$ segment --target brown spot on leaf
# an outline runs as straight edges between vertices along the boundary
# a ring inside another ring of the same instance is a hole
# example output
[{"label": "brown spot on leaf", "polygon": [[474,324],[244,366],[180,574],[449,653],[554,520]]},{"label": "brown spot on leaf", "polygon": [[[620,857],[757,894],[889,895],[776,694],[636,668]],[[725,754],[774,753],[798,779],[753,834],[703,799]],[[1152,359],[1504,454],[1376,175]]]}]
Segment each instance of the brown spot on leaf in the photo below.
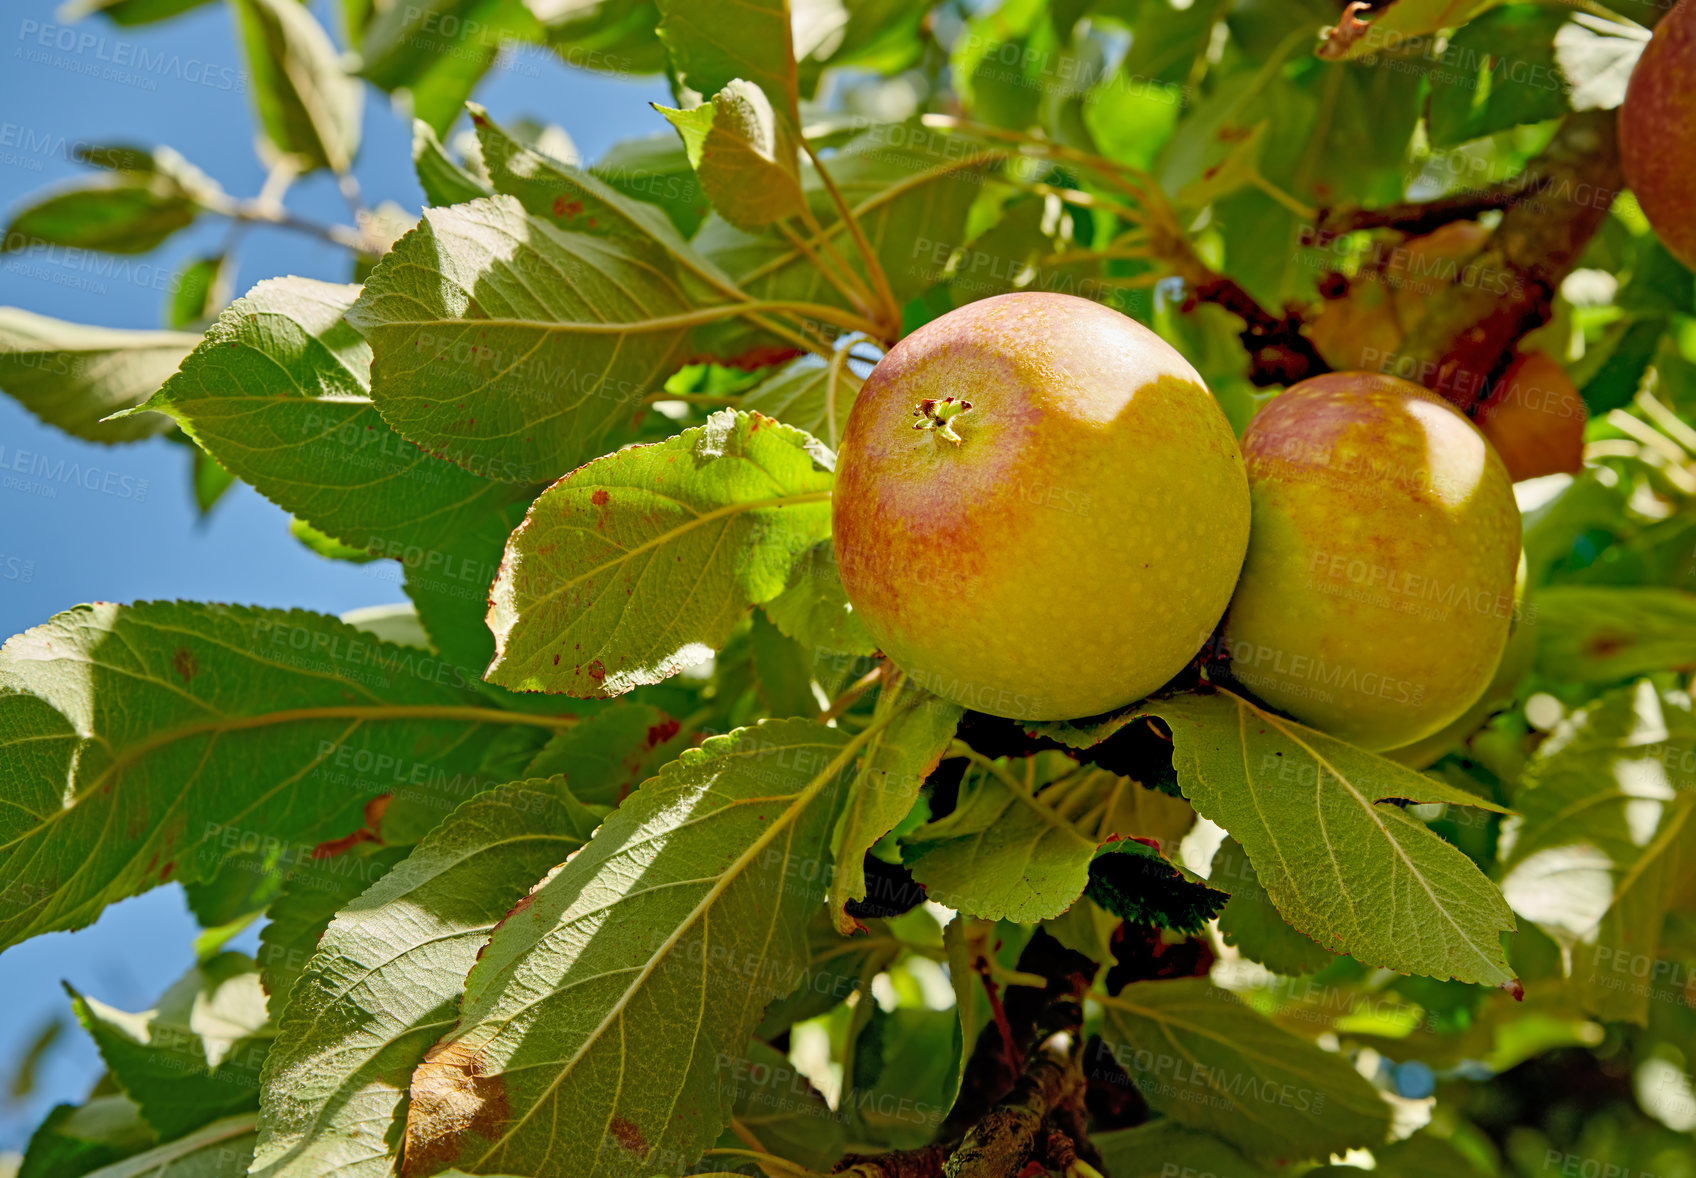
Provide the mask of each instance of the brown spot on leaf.
[{"label": "brown spot on leaf", "polygon": [[580,215],[584,208],[580,201],[569,201],[563,196],[559,196],[552,202],[552,213],[557,218],[574,218]]},{"label": "brown spot on leaf", "polygon": [[320,843],[313,849],[312,858],[316,860],[338,856],[363,843],[382,843],[380,824],[387,807],[392,798],[391,794],[382,794],[371,799],[364,805],[362,826],[348,835]]},{"label": "brown spot on leaf", "polygon": [[588,664],[587,671],[589,676],[598,683],[603,682],[606,676],[604,665],[601,660],[597,659]]},{"label": "brown spot on leaf", "polygon": [[482,1061],[463,1043],[449,1042],[436,1046],[413,1074],[401,1169],[406,1177],[434,1173],[454,1163],[475,1139],[490,1140],[499,1136],[500,1128],[510,1120],[509,1101],[503,1077],[484,1074]]},{"label": "brown spot on leaf", "polygon": [[604,489],[598,489],[591,495],[591,501],[594,506],[605,506],[609,501],[609,493]]},{"label": "brown spot on leaf", "polygon": [[638,1157],[644,1157],[649,1151],[649,1147],[637,1126],[629,1120],[621,1116],[614,1116],[609,1125],[609,1129],[612,1134],[626,1150]]},{"label": "brown spot on leaf", "polygon": [[1585,644],[1589,654],[1598,658],[1606,658],[1616,654],[1630,646],[1630,639],[1617,635],[1602,633],[1592,638]]},{"label": "brown spot on leaf", "polygon": [[178,647],[172,656],[171,663],[174,671],[184,683],[188,683],[198,674],[200,669],[198,661],[192,652],[185,647]]},{"label": "brown spot on leaf", "polygon": [[646,750],[653,750],[676,735],[680,728],[680,722],[674,719],[669,719],[661,723],[648,728],[646,736]]}]

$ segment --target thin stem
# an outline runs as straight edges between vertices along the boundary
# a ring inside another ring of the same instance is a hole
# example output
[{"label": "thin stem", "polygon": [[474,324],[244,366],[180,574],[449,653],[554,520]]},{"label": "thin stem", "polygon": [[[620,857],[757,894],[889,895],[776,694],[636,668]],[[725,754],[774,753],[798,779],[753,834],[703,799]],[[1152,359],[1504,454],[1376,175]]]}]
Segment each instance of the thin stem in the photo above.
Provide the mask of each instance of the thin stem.
[{"label": "thin stem", "polygon": [[1311,223],[1318,218],[1318,210],[1301,202],[1295,197],[1263,176],[1257,170],[1251,173],[1250,181],[1264,193],[1290,211],[1305,223]]},{"label": "thin stem", "polygon": [[887,662],[881,662],[838,696],[818,718],[819,723],[828,724],[838,718],[868,690],[884,677],[890,666]]},{"label": "thin stem", "polygon": [[[774,226],[788,242],[812,262],[814,266],[861,314],[871,318],[873,313],[868,299],[870,292],[850,281],[852,271],[845,268],[840,272],[825,262],[807,241],[805,236],[796,232],[784,221],[777,221]],[[820,234],[821,243],[828,248],[829,242]]]},{"label": "thin stem", "polygon": [[[865,264],[867,273],[882,305],[890,331],[894,331],[900,323],[900,310],[881,264],[864,233],[854,213],[843,197],[834,180],[810,143],[803,138],[802,143],[838,213],[853,238]],[[880,330],[868,333],[877,338],[886,338],[884,332]]]},{"label": "thin stem", "polygon": [[1025,784],[1012,775],[1007,769],[979,753],[963,742],[956,740],[950,746],[948,755],[952,757],[964,757],[973,764],[994,776],[1011,791],[1022,795],[1028,793]]},{"label": "thin stem", "polygon": [[852,344],[838,348],[834,353],[827,368],[825,397],[828,434],[828,444],[833,451],[838,448],[838,434],[836,410],[836,394],[842,371]]}]

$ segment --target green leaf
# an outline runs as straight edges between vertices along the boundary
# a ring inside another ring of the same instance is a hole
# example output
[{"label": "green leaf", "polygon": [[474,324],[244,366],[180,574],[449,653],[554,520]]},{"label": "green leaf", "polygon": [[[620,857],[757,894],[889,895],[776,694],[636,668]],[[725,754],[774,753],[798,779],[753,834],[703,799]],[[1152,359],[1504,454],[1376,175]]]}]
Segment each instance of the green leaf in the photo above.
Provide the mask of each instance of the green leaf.
[{"label": "green leaf", "polygon": [[110,414],[135,407],[152,396],[200,341],[198,334],[94,327],[54,319],[17,308],[0,307],[0,388],[45,422],[85,440],[109,443],[136,441],[171,428],[171,420],[162,414],[140,413],[115,421],[102,421]]},{"label": "green leaf", "polygon": [[679,132],[691,163],[716,211],[735,227],[752,232],[788,218],[806,216],[807,206],[798,175],[797,148],[791,132],[777,116],[764,92],[749,82],[736,78],[707,103],[688,111],[657,107]]},{"label": "green leaf", "polygon": [[1374,17],[1366,34],[1347,48],[1341,59],[1347,61],[1371,58],[1380,53],[1390,56],[1423,50],[1428,45],[1428,36],[1447,28],[1458,28],[1506,0],[1396,0],[1395,4]]},{"label": "green leaf", "polygon": [[626,140],[614,144],[590,170],[598,178],[623,195],[660,208],[684,238],[693,237],[711,206],[676,135],[667,133]]},{"label": "green leaf", "polygon": [[580,718],[578,722],[559,731],[538,753],[527,769],[528,775],[538,777],[560,774],[576,799],[586,804],[612,808],[620,805],[633,789],[652,777],[689,744],[690,734],[682,732],[680,723],[655,706],[627,701],[620,701]]},{"label": "green leaf", "polygon": [[735,316],[734,305],[700,307],[680,284],[670,258],[634,240],[562,231],[525,212],[517,200],[505,195],[425,212],[423,222],[396,245],[373,272],[348,317],[372,345],[372,397],[389,424],[426,449],[491,476],[526,482],[571,470],[602,451],[602,438],[637,413],[643,395],[657,391],[680,362],[690,328]]},{"label": "green leaf", "polygon": [[566,64],[576,68],[622,74],[663,73],[667,56],[656,32],[660,14],[654,0],[525,0],[526,5],[542,25],[547,42]]},{"label": "green leaf", "polygon": [[161,21],[202,6],[209,0],[71,0],[57,11],[57,19],[66,23],[71,23],[93,13],[99,13],[119,26],[134,27]]},{"label": "green leaf", "polygon": [[266,922],[260,932],[260,946],[257,956],[262,984],[267,996],[267,1006],[273,1022],[279,1021],[296,980],[304,973],[334,915],[407,855],[411,846],[385,846],[367,842],[344,853],[365,858],[360,870],[318,875],[292,875],[284,880],[279,896],[265,909]]},{"label": "green leaf", "polygon": [[798,85],[788,0],[659,0],[660,22],[657,30],[673,68],[684,84],[710,98],[738,78],[748,80],[764,91],[775,111],[793,127],[799,127]]},{"label": "green leaf", "polygon": [[[863,230],[900,305],[920,295],[942,277],[944,265],[952,248],[966,239],[967,214],[983,188],[984,175],[1005,158],[1005,151],[914,124],[876,125],[832,155],[827,168]],[[847,301],[804,252],[777,233],[747,234],[715,215],[708,218],[694,240],[695,247],[755,298],[846,307]],[[815,219],[862,283],[869,282],[862,258],[811,164],[802,167],[802,183]],[[814,254],[820,250],[815,234],[805,236]]]},{"label": "green leaf", "polygon": [[[734,1116],[771,1154],[814,1170],[826,1172],[845,1150],[846,1128],[841,1117],[783,1053],[758,1040],[752,1040],[745,1052],[719,1061],[735,1092]],[[727,1148],[746,1149],[744,1141],[727,1130],[720,1144]]]},{"label": "green leaf", "polygon": [[[265,280],[221,315],[204,340],[146,407],[170,414],[209,454],[282,508],[352,548],[464,578],[462,586],[478,596],[493,574],[450,561],[444,546],[454,537],[483,528],[487,519],[528,499],[531,490],[433,457],[387,427],[369,398],[371,347],[344,319],[360,288],[296,278]],[[518,473],[505,467],[479,472],[498,477]]]},{"label": "green leaf", "polygon": [[432,1043],[454,1025],[464,981],[493,927],[553,868],[585,844],[599,819],[554,782],[532,779],[507,785],[464,803],[397,866],[341,911],[325,932],[278,1025],[276,1045],[266,1070],[259,1144],[253,1173],[273,1178],[335,1174],[380,1178],[393,1172],[385,1144],[402,1113],[407,1083]]},{"label": "green leaf", "polygon": [[1518,914],[1538,925],[1570,953],[1572,983],[1584,1009],[1606,1019],[1646,1023],[1652,997],[1681,993],[1682,982],[1666,977],[1659,950],[1662,927],[1680,879],[1696,861],[1696,827],[1691,822],[1691,785],[1696,779],[1696,725],[1687,695],[1658,692],[1648,680],[1607,694],[1564,719],[1527,764],[1516,799],[1524,818],[1504,831],[1503,891]]},{"label": "green leaf", "polygon": [[675,270],[679,282],[695,301],[714,301],[731,291],[729,280],[698,255],[657,207],[627,196],[594,173],[564,164],[520,141],[489,119],[483,108],[471,103],[469,109],[490,181],[497,192],[516,197],[530,213],[562,230],[625,241],[639,254],[655,250],[667,259],[668,272]]},{"label": "green leaf", "polygon": [[863,383],[845,362],[823,361],[815,356],[804,356],[781,366],[742,396],[739,407],[749,411],[756,411],[805,431],[822,440],[834,450],[845,427],[853,403]]},{"label": "green leaf", "polygon": [[822,539],[795,564],[784,591],[764,604],[766,612],[778,629],[808,649],[842,655],[872,655],[878,647],[849,603],[842,586],[831,541]]},{"label": "green leaf", "polygon": [[837,867],[830,885],[829,904],[838,932],[848,935],[865,928],[844,909],[849,900],[865,900],[867,891],[863,856],[909,814],[922,786],[949,747],[964,709],[934,696],[902,677],[880,689],[876,715],[888,717],[886,725],[873,737],[849,793],[832,845]]},{"label": "green leaf", "polygon": [[852,1077],[846,1077],[838,1111],[852,1117],[854,1141],[865,1140],[887,1149],[915,1149],[930,1142],[947,1113],[956,1091],[961,1062],[958,1055],[959,1022],[953,1011],[901,1006],[887,1012],[873,1001],[865,1026],[857,1038]]},{"label": "green leaf", "polygon": [[1559,117],[1571,109],[1555,53],[1555,36],[1571,15],[1565,8],[1513,4],[1485,13],[1454,35],[1441,65],[1431,72],[1427,116],[1432,145],[1445,148],[1523,124]]},{"label": "green leaf", "polygon": [[453,160],[446,152],[429,123],[415,118],[412,151],[415,171],[429,206],[446,206],[494,195],[486,177],[474,174],[467,166]]},{"label": "green leaf", "polygon": [[248,84],[264,134],[278,152],[299,157],[310,168],[326,167],[338,173],[348,171],[359,146],[363,92],[358,83],[343,72],[333,43],[307,7],[292,0],[232,0],[248,68]]},{"label": "green leaf", "polygon": [[1597,587],[1562,585],[1540,589],[1534,603],[1538,628],[1537,671],[1562,682],[1615,682],[1661,671],[1676,671],[1696,667],[1696,595],[1679,589],[1650,586],[1617,586]]},{"label": "green leaf", "polygon": [[1514,982],[1499,936],[1514,927],[1512,915],[1498,890],[1464,854],[1387,799],[1458,804],[1501,810],[1491,802],[1262,710],[1222,690],[1211,695],[1182,695],[1141,705],[1140,711],[1160,717],[1172,730],[1175,766],[1182,791],[1199,813],[1226,828],[1245,849],[1262,885],[1286,920],[1324,947],[1350,954],[1363,963],[1409,973],[1500,985]]},{"label": "green leaf", "polygon": [[196,445],[193,452],[191,482],[196,508],[203,519],[208,515],[212,508],[236,481],[234,476],[213,457]]},{"label": "green leaf", "polygon": [[1090,866],[1101,839],[1069,819],[1096,807],[1106,774],[1072,773],[1053,786],[1039,778],[1034,787],[1012,778],[1008,770],[985,770],[962,780],[957,808],[941,819],[928,823],[903,840],[903,859],[931,899],[967,915],[1026,923],[1059,916],[1074,904],[1088,883]]},{"label": "green leaf", "polygon": [[5,228],[3,248],[9,252],[47,243],[129,255],[149,252],[194,221],[205,208],[221,205],[225,199],[217,184],[170,148],[159,147],[150,152],[125,147],[92,147],[78,153],[82,160],[109,168],[116,174],[85,176],[56,189],[19,211]]},{"label": "green leaf", "polygon": [[832,458],[807,435],[758,415],[726,410],[664,443],[632,448],[594,461],[567,476],[539,497],[510,542],[491,599],[489,619],[498,647],[487,678],[504,686],[590,697],[616,695],[641,684],[658,682],[721,647],[746,609],[781,594],[796,562],[828,534]]},{"label": "green leaf", "polygon": [[422,0],[408,4],[378,4],[361,45],[362,61],[358,73],[386,91],[407,90],[413,113],[439,134],[445,134],[478,83],[506,46],[539,40],[540,27],[521,0]]},{"label": "green leaf", "polygon": [[728,1123],[735,1094],[720,1061],[742,1051],[768,1001],[797,987],[809,960],[806,929],[829,858],[828,842],[843,770],[868,738],[790,719],[743,729],[686,752],[612,814],[591,840],[498,927],[468,979],[461,1021],[414,1074],[405,1148],[406,1173],[428,1173],[451,1163],[475,1173],[558,1171],[586,1178],[681,1169],[692,1163]]},{"label": "green leaf", "polygon": [[157,1140],[134,1102],[122,1094],[96,1095],[81,1105],[60,1104],[54,1107],[32,1133],[16,1178],[76,1178],[149,1148]]},{"label": "green leaf", "polygon": [[181,329],[205,325],[205,321],[216,315],[229,302],[228,279],[230,268],[224,255],[213,255],[192,259],[176,274],[176,284],[167,305],[165,319],[168,328]]},{"label": "green leaf", "polygon": [[251,1112],[221,1118],[201,1127],[191,1133],[88,1173],[85,1178],[243,1178],[252,1159],[255,1137],[253,1130],[255,1119]]},{"label": "green leaf", "polygon": [[1296,976],[1322,969],[1336,957],[1285,921],[1262,886],[1240,844],[1228,837],[1216,851],[1208,882],[1231,895],[1218,917],[1218,928],[1224,943],[1237,949],[1242,956],[1278,974]]},{"label": "green leaf", "polygon": [[196,966],[166,992],[154,1010],[131,1015],[78,993],[67,985],[78,1020],[94,1039],[112,1076],[140,1107],[143,1115],[162,1140],[171,1141],[219,1117],[257,1107],[259,1071],[272,1042],[264,996],[255,964],[240,953],[223,953]]},{"label": "green leaf", "polygon": [[1105,1010],[1101,1039],[1152,1107],[1176,1121],[1220,1137],[1250,1157],[1267,1160],[1317,1157],[1383,1142],[1390,1128],[1390,1107],[1347,1060],[1285,1030],[1202,977],[1128,984],[1117,996],[1096,995]]},{"label": "green leaf", "polygon": [[176,879],[188,884],[211,878],[232,855],[250,853],[295,870],[336,865],[313,854],[314,846],[362,828],[366,801],[402,787],[420,799],[450,805],[487,786],[476,773],[483,753],[511,724],[551,729],[559,720],[479,708],[477,694],[437,683],[440,661],[416,649],[391,646],[323,615],[185,603],[99,604],[69,611],[8,641],[0,653],[0,744],[12,767],[0,823],[0,945],[40,933],[85,926],[109,903]]},{"label": "green leaf", "polygon": [[1136,1127],[1096,1134],[1090,1139],[1100,1152],[1115,1178],[1197,1178],[1209,1174],[1222,1178],[1267,1178],[1267,1171],[1253,1164],[1219,1138],[1184,1128],[1177,1120],[1162,1118]]},{"label": "green leaf", "polygon": [[1637,394],[1671,323],[1668,314],[1652,314],[1622,320],[1619,334],[1608,351],[1606,359],[1582,387],[1582,396],[1591,419],[1600,417],[1612,410],[1629,406]]}]

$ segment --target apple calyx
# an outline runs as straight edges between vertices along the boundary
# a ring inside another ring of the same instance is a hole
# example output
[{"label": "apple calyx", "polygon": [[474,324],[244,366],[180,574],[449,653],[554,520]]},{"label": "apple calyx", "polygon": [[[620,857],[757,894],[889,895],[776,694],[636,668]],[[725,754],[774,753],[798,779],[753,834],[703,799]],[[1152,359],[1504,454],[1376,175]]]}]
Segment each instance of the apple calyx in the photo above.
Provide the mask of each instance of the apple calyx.
[{"label": "apple calyx", "polygon": [[913,412],[919,420],[914,423],[914,429],[934,431],[938,436],[958,446],[963,440],[951,425],[952,419],[972,409],[972,403],[955,397],[949,397],[940,400],[928,398],[920,401]]}]

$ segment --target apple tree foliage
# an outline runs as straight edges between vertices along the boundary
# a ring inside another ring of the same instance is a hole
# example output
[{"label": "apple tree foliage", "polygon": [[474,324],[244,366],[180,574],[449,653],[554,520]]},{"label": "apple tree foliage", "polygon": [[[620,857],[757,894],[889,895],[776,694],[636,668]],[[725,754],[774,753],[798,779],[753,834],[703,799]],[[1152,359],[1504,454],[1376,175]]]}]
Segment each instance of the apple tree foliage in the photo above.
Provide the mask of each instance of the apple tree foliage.
[{"label": "apple tree foliage", "polygon": [[[144,1013],[69,994],[108,1071],[85,1103],[57,1107],[33,1135],[20,1174],[375,1178],[381,1175],[1011,1175],[1696,1174],[1696,715],[1696,292],[1621,187],[1612,115],[1661,4],[1302,0],[1013,0],[925,5],[874,0],[431,0],[420,5],[231,0],[274,183],[237,197],[167,146],[88,149],[89,175],[14,211],[6,238],[142,253],[204,217],[316,233],[348,248],[348,283],[277,276],[225,304],[229,256],[196,262],[157,332],[108,329],[0,308],[0,387],[48,423],[95,443],[188,442],[203,506],[239,478],[290,513],[298,538],[334,560],[397,559],[410,605],[344,617],[198,601],[78,605],[7,642],[0,662],[0,946],[90,924],[113,902],[177,883],[203,926],[196,967]],[[1356,749],[1262,707],[1209,650],[1166,691],[1120,715],[1024,726],[941,702],[881,661],[840,589],[829,542],[834,447],[868,366],[901,335],[964,302],[1013,290],[1061,290],[1102,301],[1157,328],[1197,365],[1239,429],[1277,388],[1325,369],[1305,331],[1323,304],[1391,274],[1407,237],[1462,220],[1490,231],[1477,258],[1417,275],[1430,314],[1402,351],[1361,359],[1453,393],[1516,345],[1564,362],[1590,414],[1583,472],[1522,487],[1533,657],[1422,769]],[[573,68],[664,77],[675,97],[644,137],[582,162],[564,133],[468,102],[484,72],[510,52],[555,53]],[[302,223],[280,203],[291,179],[322,169],[347,177],[372,87],[410,103],[421,211],[386,201],[345,226]],[[198,0],[109,0],[91,20],[144,25]],[[226,947],[256,925],[256,958]]]}]

